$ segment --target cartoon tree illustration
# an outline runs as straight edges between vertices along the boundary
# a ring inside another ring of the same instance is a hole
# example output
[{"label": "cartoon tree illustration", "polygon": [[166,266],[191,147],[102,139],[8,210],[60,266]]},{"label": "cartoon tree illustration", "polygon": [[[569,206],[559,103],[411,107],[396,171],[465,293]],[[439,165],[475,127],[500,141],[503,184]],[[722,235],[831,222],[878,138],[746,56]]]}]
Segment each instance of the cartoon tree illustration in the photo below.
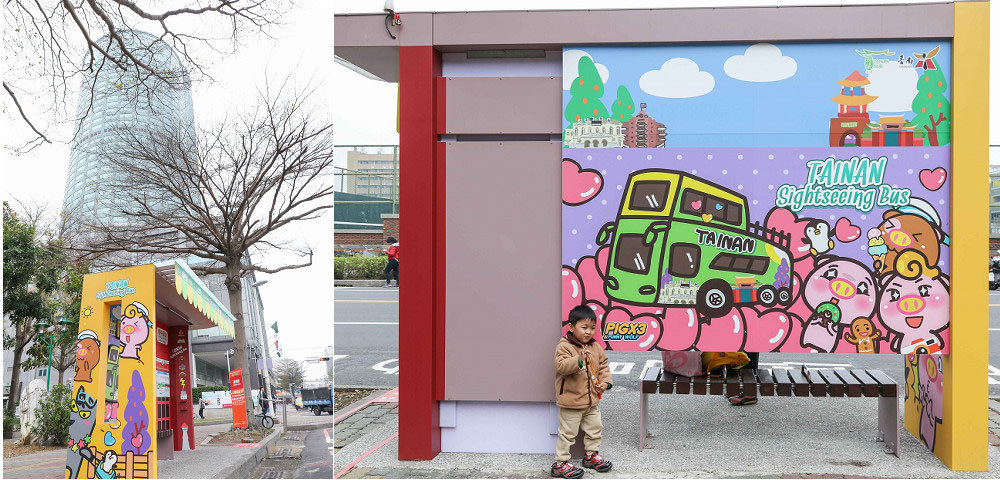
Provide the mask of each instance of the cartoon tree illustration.
[{"label": "cartoon tree illustration", "polygon": [[612,119],[623,123],[629,121],[632,117],[635,111],[634,102],[630,93],[624,85],[620,85],[617,90],[617,97],[612,107]]},{"label": "cartoon tree illustration", "polygon": [[775,280],[773,286],[777,288],[789,287],[790,283],[790,275],[789,277],[790,270],[788,262],[786,259],[782,259],[775,276]]},{"label": "cartoon tree illustration", "polygon": [[912,121],[918,127],[926,131],[926,136],[930,146],[947,145],[950,141],[950,103],[943,94],[947,88],[947,82],[941,70],[937,68],[933,68],[924,71],[918,79],[917,88],[918,92],[912,103],[912,109],[916,115]]},{"label": "cartoon tree illustration", "polygon": [[137,455],[144,455],[151,446],[151,438],[146,429],[150,425],[149,416],[144,403],[146,394],[139,371],[135,370],[132,375],[132,381],[127,393],[127,401],[124,412],[125,424],[122,431],[123,441],[121,454],[131,451]]},{"label": "cartoon tree illustration", "polygon": [[582,56],[578,64],[578,76],[573,81],[570,88],[571,98],[565,110],[565,118],[571,124],[587,118],[609,118],[608,111],[599,98],[604,95],[604,86],[597,69],[590,57]]}]

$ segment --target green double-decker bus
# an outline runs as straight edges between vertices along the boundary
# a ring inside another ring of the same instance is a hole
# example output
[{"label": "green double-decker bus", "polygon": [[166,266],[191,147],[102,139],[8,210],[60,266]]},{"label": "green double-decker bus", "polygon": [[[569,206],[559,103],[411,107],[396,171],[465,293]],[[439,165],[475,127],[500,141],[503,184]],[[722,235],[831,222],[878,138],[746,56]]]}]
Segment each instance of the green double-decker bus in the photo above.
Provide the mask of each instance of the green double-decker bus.
[{"label": "green double-decker bus", "polygon": [[736,304],[789,305],[792,300],[791,284],[792,258],[789,252],[790,235],[749,222],[746,198],[721,186],[684,172],[660,169],[634,171],[629,177],[616,220],[604,225],[597,235],[598,244],[612,243],[604,288],[609,297],[630,304],[652,306],[690,305],[703,315],[715,317],[725,314]]}]

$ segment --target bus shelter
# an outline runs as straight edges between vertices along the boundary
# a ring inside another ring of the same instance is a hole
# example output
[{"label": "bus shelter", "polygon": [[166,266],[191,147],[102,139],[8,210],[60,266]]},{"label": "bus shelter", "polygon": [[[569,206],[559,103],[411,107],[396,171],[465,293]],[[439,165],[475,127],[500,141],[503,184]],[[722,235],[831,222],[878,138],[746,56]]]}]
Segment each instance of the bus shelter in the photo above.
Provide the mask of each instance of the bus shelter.
[{"label": "bus shelter", "polygon": [[[441,451],[553,452],[555,431],[537,418],[553,419],[552,346],[571,306],[586,304],[598,313],[601,344],[614,350],[864,353],[897,355],[906,367],[906,428],[951,469],[980,471],[986,467],[986,365],[988,312],[983,267],[987,255],[987,1],[958,1],[926,4],[576,10],[348,14],[335,16],[335,53],[339,62],[367,77],[399,83],[400,185],[400,238],[416,253],[407,263],[412,282],[400,289],[399,459],[431,459]],[[516,347],[498,376],[494,359],[482,354],[482,331],[491,330],[491,343]],[[494,316],[482,312],[504,312],[505,329],[490,329]]]},{"label": "bus shelter", "polygon": [[208,289],[183,261],[176,260],[156,265],[151,264],[85,275],[72,392],[70,439],[67,446],[66,478],[157,478],[157,460],[172,459],[174,451],[195,449],[192,393],[193,371],[190,359],[190,331],[218,326],[233,335],[232,316],[214,301]]}]

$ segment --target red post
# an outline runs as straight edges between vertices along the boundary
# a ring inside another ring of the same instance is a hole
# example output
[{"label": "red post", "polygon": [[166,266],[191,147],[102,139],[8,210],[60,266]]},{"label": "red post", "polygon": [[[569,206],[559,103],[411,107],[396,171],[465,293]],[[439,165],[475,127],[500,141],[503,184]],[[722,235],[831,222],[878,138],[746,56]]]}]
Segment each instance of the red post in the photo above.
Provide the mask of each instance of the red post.
[{"label": "red post", "polygon": [[400,393],[399,416],[399,460],[422,460],[434,458],[441,451],[438,403],[435,393],[439,383],[443,383],[436,347],[444,333],[435,317],[444,313],[436,307],[443,288],[443,257],[439,259],[437,224],[444,221],[442,208],[437,206],[437,123],[440,112],[435,83],[441,72],[441,55],[431,46],[400,46],[399,114],[400,118],[400,241],[403,250],[401,256],[401,278],[408,282],[400,287],[399,316],[399,377]]}]

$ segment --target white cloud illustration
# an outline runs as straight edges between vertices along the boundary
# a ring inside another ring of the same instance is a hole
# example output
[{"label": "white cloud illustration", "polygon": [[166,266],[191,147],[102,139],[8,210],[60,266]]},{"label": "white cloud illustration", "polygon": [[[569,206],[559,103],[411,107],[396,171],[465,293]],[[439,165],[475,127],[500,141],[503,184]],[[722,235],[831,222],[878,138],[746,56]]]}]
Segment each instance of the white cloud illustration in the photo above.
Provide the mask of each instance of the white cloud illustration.
[{"label": "white cloud illustration", "polygon": [[793,58],[783,55],[778,47],[767,43],[760,43],[749,46],[743,55],[738,55],[728,58],[724,65],[724,70],[728,76],[739,80],[751,82],[770,82],[784,80],[794,75],[797,69],[797,63]]},{"label": "white cloud illustration", "polygon": [[869,76],[871,83],[865,87],[866,94],[879,97],[869,105],[869,111],[888,112],[911,112],[913,98],[918,94],[916,85],[919,75],[916,69],[911,66],[901,66],[894,62],[889,62],[874,69]]},{"label": "white cloud illustration", "polygon": [[[569,90],[573,80],[579,76],[578,69],[579,59],[584,56],[593,59],[591,55],[582,50],[566,50],[563,54],[563,73],[562,77],[563,83],[563,90]],[[609,71],[607,67],[601,64],[595,62],[595,65],[601,78],[602,82],[606,84],[609,77]]]},{"label": "white cloud illustration", "polygon": [[708,72],[700,71],[699,66],[693,61],[687,58],[678,57],[669,60],[663,64],[659,70],[648,71],[640,77],[639,86],[645,92],[655,96],[669,98],[688,98],[704,95],[714,90],[715,78]]}]

